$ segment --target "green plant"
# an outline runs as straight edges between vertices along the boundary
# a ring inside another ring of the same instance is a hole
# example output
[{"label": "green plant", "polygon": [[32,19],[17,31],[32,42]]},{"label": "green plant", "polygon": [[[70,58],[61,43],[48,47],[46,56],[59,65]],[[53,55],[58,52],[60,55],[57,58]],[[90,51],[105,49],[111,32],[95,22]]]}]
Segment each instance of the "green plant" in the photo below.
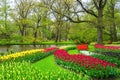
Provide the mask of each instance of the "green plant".
[{"label": "green plant", "polygon": [[65,70],[56,72],[52,71],[46,72],[42,72],[34,67],[31,66],[30,62],[23,62],[25,61],[21,62],[15,62],[11,61],[13,62],[6,62],[2,64],[0,64],[0,80],[67,80],[65,79],[74,80],[78,80],[76,79],[83,80],[87,80],[90,78],[87,76],[83,76],[82,74],[78,74],[71,72],[66,72]]}]

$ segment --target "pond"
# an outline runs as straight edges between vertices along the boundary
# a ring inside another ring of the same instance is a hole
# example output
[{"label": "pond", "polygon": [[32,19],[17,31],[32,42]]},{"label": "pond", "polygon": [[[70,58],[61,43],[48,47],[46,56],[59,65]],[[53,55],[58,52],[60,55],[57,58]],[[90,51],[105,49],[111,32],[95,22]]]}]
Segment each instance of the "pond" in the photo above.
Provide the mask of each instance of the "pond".
[{"label": "pond", "polygon": [[[52,46],[54,45],[0,45],[0,55],[4,55],[13,53],[27,50],[36,49],[40,49],[47,48]],[[62,45],[56,45],[59,46],[64,46]]]}]

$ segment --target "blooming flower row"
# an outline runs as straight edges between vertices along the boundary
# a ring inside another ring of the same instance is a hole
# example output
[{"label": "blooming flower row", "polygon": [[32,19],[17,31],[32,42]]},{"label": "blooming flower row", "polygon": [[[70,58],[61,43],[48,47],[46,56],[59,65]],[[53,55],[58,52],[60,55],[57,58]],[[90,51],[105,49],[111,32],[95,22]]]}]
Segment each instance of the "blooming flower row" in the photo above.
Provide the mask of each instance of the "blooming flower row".
[{"label": "blooming flower row", "polygon": [[112,67],[116,66],[116,65],[103,60],[97,59],[99,58],[94,58],[90,56],[88,56],[81,54],[76,54],[72,55],[68,54],[65,50],[62,49],[60,50],[55,51],[54,55],[56,60],[57,59],[58,59],[69,62],[73,62],[74,63],[82,66],[88,69],[93,69],[91,68],[100,69],[102,66],[102,68],[106,68],[108,66],[112,66]]},{"label": "blooming flower row", "polygon": [[120,50],[120,46],[106,46],[99,44],[95,44],[95,48],[100,48],[105,49],[116,50]]},{"label": "blooming flower row", "polygon": [[[16,53],[3,56],[0,56],[0,62],[8,60],[17,59],[19,58],[27,60],[31,59],[32,61],[32,59],[35,60],[39,60],[41,57],[49,55],[51,53],[50,51],[53,51],[57,48],[55,47],[49,47],[51,48],[39,49],[30,50],[19,52]],[[50,53],[48,53],[49,51]]]},{"label": "blooming flower row", "polygon": [[105,52],[120,52],[120,46],[106,46],[99,44],[95,44],[94,46],[96,51]]},{"label": "blooming flower row", "polygon": [[86,44],[79,44],[81,45],[77,45],[77,49],[80,50],[88,50],[88,45]]},{"label": "blooming flower row", "polygon": [[10,59],[14,58],[13,59],[18,57],[22,57],[28,55],[33,54],[37,52],[44,52],[44,49],[33,49],[35,50],[30,50],[19,52],[16,53],[3,56],[0,56],[0,60],[2,61]]}]

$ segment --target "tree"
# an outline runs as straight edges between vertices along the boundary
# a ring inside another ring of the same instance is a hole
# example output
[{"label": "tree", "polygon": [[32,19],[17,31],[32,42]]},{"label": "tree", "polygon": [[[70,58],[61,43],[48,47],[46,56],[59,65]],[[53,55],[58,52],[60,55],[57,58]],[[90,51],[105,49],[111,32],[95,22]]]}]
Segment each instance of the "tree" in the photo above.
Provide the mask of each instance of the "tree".
[{"label": "tree", "polygon": [[[76,23],[80,23],[84,22],[96,24],[88,19],[89,20],[82,20],[80,13],[83,12],[84,12],[93,16],[97,19],[97,27],[96,25],[97,31],[97,36],[98,34],[97,39],[97,43],[102,44],[103,42],[103,35],[102,37],[104,25],[103,24],[103,11],[105,6],[107,2],[107,0],[92,0],[92,3],[93,5],[89,7],[88,8],[87,4],[83,4],[82,1],[83,0],[76,0],[77,2],[69,0],[63,0],[63,6],[65,6],[64,9],[65,7],[65,11],[63,12],[68,11],[70,12],[68,13],[74,15],[74,18],[73,18],[70,16],[65,14],[65,13],[61,13],[54,7],[57,7],[53,5],[52,8],[54,11],[55,12],[62,15],[63,16],[64,16],[72,22]],[[72,9],[71,10],[71,5],[74,5]],[[75,3],[76,4],[78,7],[75,7]],[[80,7],[81,5],[81,8],[78,8]]]},{"label": "tree", "polygon": [[1,39],[2,37],[7,39],[8,40],[9,40],[11,32],[11,30],[9,30],[11,26],[10,27],[11,23],[10,25],[10,20],[8,19],[10,11],[11,11],[11,8],[9,3],[11,3],[7,0],[1,0],[0,3],[1,6],[0,7],[1,12],[0,13],[0,24],[1,26],[0,31],[2,32],[1,35]]},{"label": "tree", "polygon": [[29,24],[28,20],[29,22],[28,15],[29,15],[34,4],[33,0],[18,0],[20,1],[16,0],[15,0],[17,12],[17,15],[18,19],[17,17],[18,21],[17,21],[19,24],[19,28],[22,36],[25,36],[25,32],[26,30],[27,24]]},{"label": "tree", "polygon": [[113,41],[117,41],[117,31],[115,19],[115,12],[116,14],[115,6],[117,2],[116,0],[110,0],[108,3],[108,11],[109,15],[108,13],[109,16],[108,16],[111,22],[109,23],[111,23],[110,28],[110,40]]},{"label": "tree", "polygon": [[52,18],[54,18],[54,24],[55,28],[54,26],[55,30],[55,34],[54,32],[55,36],[55,42],[61,41],[62,37],[62,32],[64,21],[63,23],[64,19],[64,16],[61,15],[54,12],[54,8],[53,10],[52,5],[54,5],[58,11],[58,12],[62,13],[64,10],[63,6],[64,7],[65,6],[61,5],[62,1],[60,0],[59,1],[55,0],[51,1],[53,0],[48,0],[50,1],[44,1],[46,5],[47,5],[51,12]]}]

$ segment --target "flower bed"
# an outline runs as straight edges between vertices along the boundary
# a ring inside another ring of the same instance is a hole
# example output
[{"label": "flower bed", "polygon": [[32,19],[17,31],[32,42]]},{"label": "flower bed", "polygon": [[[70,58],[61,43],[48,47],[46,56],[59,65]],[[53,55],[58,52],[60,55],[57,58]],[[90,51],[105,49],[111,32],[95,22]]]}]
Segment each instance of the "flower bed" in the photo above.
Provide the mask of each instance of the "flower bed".
[{"label": "flower bed", "polygon": [[115,63],[117,67],[120,67],[120,60],[118,58],[107,56],[100,54],[93,54],[90,56],[101,59],[102,60],[109,61],[107,62]]},{"label": "flower bed", "polygon": [[32,66],[31,66],[30,62],[5,62],[7,63],[0,64],[0,80],[89,80],[89,77],[87,76],[85,76],[81,74],[76,74],[72,72],[67,72],[66,70],[62,70],[57,72],[55,71],[51,71],[45,72],[41,71],[36,68]]},{"label": "flower bed", "polygon": [[119,53],[120,51],[120,46],[106,46],[99,44],[95,44],[95,46],[94,46],[96,51],[101,52],[112,52]]},{"label": "flower bed", "polygon": [[3,56],[0,56],[0,62],[8,61],[12,60],[17,61],[24,61],[22,60],[27,61],[34,62],[42,58],[51,54],[52,52],[53,54],[53,51],[57,48],[48,48],[46,49],[42,49],[30,50],[19,52],[16,53]]},{"label": "flower bed", "polygon": [[98,44],[94,44],[96,45],[93,47],[95,47],[95,51],[103,54],[106,55],[114,57],[118,57],[116,58],[120,59],[120,46],[106,46]]},{"label": "flower bed", "polygon": [[86,44],[79,44],[81,45],[77,45],[77,49],[80,50],[88,50],[88,45]]},{"label": "flower bed", "polygon": [[75,72],[79,72],[82,71],[88,75],[92,77],[101,78],[107,77],[114,76],[117,74],[116,69],[117,68],[114,68],[116,65],[112,63],[102,60],[98,59],[99,58],[94,58],[90,56],[82,55],[84,54],[80,54],[74,55],[76,54],[72,55],[68,54],[65,50],[58,50],[54,52],[55,59],[57,63],[58,64],[66,68],[74,70]]}]

